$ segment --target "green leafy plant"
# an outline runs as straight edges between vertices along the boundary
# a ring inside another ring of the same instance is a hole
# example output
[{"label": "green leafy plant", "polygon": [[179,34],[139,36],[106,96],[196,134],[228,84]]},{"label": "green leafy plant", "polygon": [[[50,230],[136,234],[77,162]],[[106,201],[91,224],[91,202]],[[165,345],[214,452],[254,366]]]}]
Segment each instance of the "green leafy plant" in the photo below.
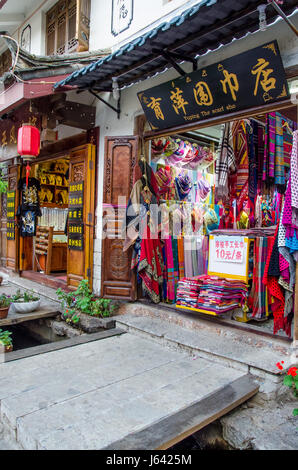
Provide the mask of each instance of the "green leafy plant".
[{"label": "green leafy plant", "polygon": [[16,293],[12,298],[13,303],[14,302],[21,303],[37,301],[41,298],[32,290],[28,291],[25,291],[22,293],[19,288]]},{"label": "green leafy plant", "polygon": [[2,344],[4,346],[12,346],[12,339],[11,337],[12,333],[7,330],[4,330],[0,329],[0,344]]},{"label": "green leafy plant", "polygon": [[90,315],[98,317],[108,317],[115,311],[116,307],[116,305],[112,303],[112,300],[108,299],[100,299],[102,298],[94,300],[91,304],[91,310]]},{"label": "green leafy plant", "polygon": [[[283,384],[291,389],[295,398],[298,398],[298,368],[294,366],[293,366],[288,369],[288,370],[283,380]],[[283,370],[284,368],[282,364],[284,364],[284,361],[281,361],[276,364],[279,370]],[[298,416],[298,408],[294,408],[293,410],[293,414],[294,416]]]},{"label": "green leafy plant", "polygon": [[72,324],[77,325],[80,319],[80,312],[88,315],[102,318],[110,316],[112,312],[116,309],[116,306],[111,299],[96,299],[89,287],[89,283],[87,279],[83,279],[79,284],[76,290],[72,292],[67,292],[59,288],[56,292],[57,296],[61,303],[62,309],[62,316],[65,321]]},{"label": "green leafy plant", "polygon": [[6,192],[8,188],[8,184],[6,180],[5,182],[3,179],[3,174],[1,168],[0,169],[0,194]]},{"label": "green leafy plant", "polygon": [[12,299],[11,297],[4,294],[1,294],[0,297],[0,308],[5,308],[9,307],[12,301]]}]

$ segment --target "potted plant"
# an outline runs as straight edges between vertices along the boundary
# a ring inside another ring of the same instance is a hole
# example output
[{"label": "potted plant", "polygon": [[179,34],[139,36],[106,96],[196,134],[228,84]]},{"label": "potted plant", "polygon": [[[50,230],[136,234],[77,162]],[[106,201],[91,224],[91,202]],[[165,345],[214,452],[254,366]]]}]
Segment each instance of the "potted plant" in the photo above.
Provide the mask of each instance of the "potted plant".
[{"label": "potted plant", "polygon": [[4,347],[4,351],[7,352],[11,352],[13,349],[13,345],[11,335],[13,334],[7,330],[4,330],[0,329],[0,347],[1,345]]},{"label": "potted plant", "polygon": [[4,294],[1,294],[0,297],[0,319],[5,319],[8,315],[9,308],[12,301],[11,297]]},{"label": "potted plant", "polygon": [[16,293],[12,298],[13,307],[17,313],[28,313],[32,312],[38,308],[39,308],[40,304],[40,296],[32,291],[24,291],[23,293],[18,289]]}]

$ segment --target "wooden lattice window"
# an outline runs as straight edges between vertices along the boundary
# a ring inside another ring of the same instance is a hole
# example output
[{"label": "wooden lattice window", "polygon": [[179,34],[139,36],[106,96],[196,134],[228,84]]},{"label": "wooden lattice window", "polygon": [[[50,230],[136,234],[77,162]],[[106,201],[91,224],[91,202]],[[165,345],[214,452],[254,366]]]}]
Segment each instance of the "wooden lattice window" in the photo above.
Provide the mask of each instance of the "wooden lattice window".
[{"label": "wooden lattice window", "polygon": [[89,46],[90,12],[90,0],[61,0],[47,12],[46,17],[47,45],[47,55],[60,54],[65,54],[73,52],[78,52],[87,51]]}]

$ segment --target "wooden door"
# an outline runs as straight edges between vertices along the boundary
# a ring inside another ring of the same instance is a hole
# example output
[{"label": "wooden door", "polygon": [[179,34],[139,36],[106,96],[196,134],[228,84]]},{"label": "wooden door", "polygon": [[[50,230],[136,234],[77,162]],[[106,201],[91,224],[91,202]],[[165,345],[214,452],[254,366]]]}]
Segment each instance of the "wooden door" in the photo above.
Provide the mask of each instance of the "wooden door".
[{"label": "wooden door", "polygon": [[132,254],[131,249],[123,253],[123,240],[121,237],[121,230],[127,202],[133,185],[133,170],[138,158],[138,136],[131,136],[129,137],[106,137],[105,144],[104,182],[103,195],[103,230],[102,253],[102,278],[101,293],[102,297],[107,298],[130,300],[136,300],[136,280],[135,275],[131,270],[131,258]]},{"label": "wooden door", "polygon": [[[6,266],[16,272],[19,270],[19,232],[18,228],[15,223],[14,232],[14,238],[7,238],[6,253]],[[8,192],[15,192],[15,207],[13,211],[15,215],[19,204],[19,192],[17,188],[20,175],[20,165],[12,165],[8,167]],[[7,208],[7,219],[11,219],[9,212],[11,212],[9,208]],[[7,220],[7,223],[13,224],[13,221]],[[11,232],[9,226],[7,229],[7,233]]]},{"label": "wooden door", "polygon": [[[95,190],[95,162],[96,146],[91,144],[87,144],[76,148],[70,152],[69,183],[69,207],[68,230],[67,269],[67,285],[71,288],[76,288],[82,279],[88,279],[90,287],[92,288],[93,260],[94,217],[94,210],[95,200],[94,196]],[[82,203],[82,211],[81,218],[76,216],[79,215],[78,204]],[[73,218],[74,212],[77,219]]]}]

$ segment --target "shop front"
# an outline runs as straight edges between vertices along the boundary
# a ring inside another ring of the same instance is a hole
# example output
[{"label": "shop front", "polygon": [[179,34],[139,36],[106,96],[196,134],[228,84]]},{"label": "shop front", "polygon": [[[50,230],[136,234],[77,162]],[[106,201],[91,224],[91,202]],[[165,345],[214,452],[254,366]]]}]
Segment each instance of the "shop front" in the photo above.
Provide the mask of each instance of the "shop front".
[{"label": "shop front", "polygon": [[[8,189],[4,203],[5,209],[2,213],[2,226],[7,229],[1,232],[2,258],[2,266],[14,271],[27,278],[55,288],[60,286],[74,289],[82,279],[88,279],[92,286],[93,256],[93,235],[94,229],[96,154],[98,133],[96,129],[87,130],[89,119],[82,125],[79,116],[72,118],[75,125],[81,132],[68,137],[57,139],[57,131],[50,129],[50,124],[56,121],[51,112],[45,114],[44,109],[46,103],[32,100],[24,103],[20,108],[10,111],[10,115],[1,124],[1,133],[6,139],[6,147],[2,147],[2,152],[15,158],[2,159],[6,169]],[[38,129],[41,135],[41,149],[38,156],[30,161],[30,174],[26,170],[26,163],[16,150],[18,131],[25,122]],[[90,116],[95,114],[89,106]],[[55,104],[59,103],[56,97]]]},{"label": "shop front", "polygon": [[[171,305],[182,311],[190,311],[224,320],[260,325],[263,331],[269,331],[293,337],[295,276],[297,248],[295,226],[291,220],[292,207],[291,202],[295,197],[291,184],[290,175],[295,178],[297,151],[297,108],[289,99],[288,87],[276,42],[272,42],[202,70],[138,93],[145,115],[153,130],[144,135],[144,140],[149,142],[135,166],[133,173],[133,186],[126,209],[124,253],[132,252],[131,267],[136,274],[135,297],[150,299],[151,303]],[[103,279],[103,295],[111,296],[113,285]]]},{"label": "shop front", "polygon": [[[128,301],[150,302],[154,307],[172,309],[183,315],[191,312],[199,318],[206,318],[242,328],[251,325],[260,332],[297,340],[297,307],[294,302],[295,228],[283,224],[284,209],[292,195],[289,186],[297,126],[297,107],[289,92],[289,80],[297,78],[297,64],[291,51],[293,34],[285,23],[278,22],[268,33],[249,34],[259,30],[259,15],[256,5],[236,13],[228,1],[224,19],[218,1],[209,6],[203,3],[202,10],[197,6],[185,12],[181,19],[159,27],[135,40],[90,69],[85,69],[56,84],[57,89],[67,86],[104,91],[112,80],[121,88],[121,113],[119,122],[114,113],[99,105],[98,124],[109,122],[102,135],[100,153],[104,154],[102,196],[98,199],[102,207],[102,221],[98,219],[97,234],[101,247],[97,249],[101,260],[95,286],[102,297]],[[214,24],[204,24],[203,10],[209,13],[212,8]],[[185,71],[188,61],[193,65],[193,72]],[[268,6],[267,22],[274,19]],[[293,13],[291,2],[287,2],[288,14]],[[169,64],[174,69],[160,74]],[[287,230],[283,239],[282,230]]]}]

